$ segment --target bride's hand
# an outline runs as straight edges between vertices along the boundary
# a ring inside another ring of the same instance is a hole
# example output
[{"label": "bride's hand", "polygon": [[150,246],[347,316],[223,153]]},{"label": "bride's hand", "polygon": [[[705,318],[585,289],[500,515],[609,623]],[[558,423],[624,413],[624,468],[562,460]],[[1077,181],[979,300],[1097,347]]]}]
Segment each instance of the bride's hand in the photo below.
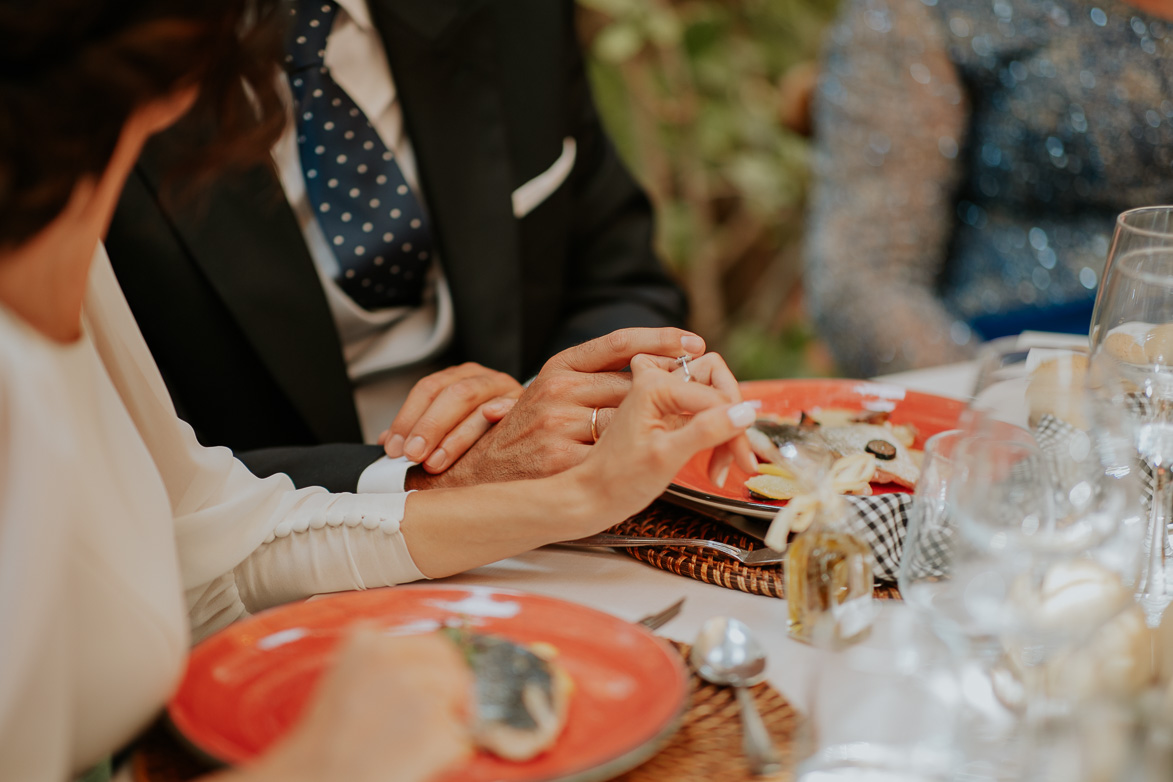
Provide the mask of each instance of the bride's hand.
[{"label": "bride's hand", "polygon": [[709,448],[717,449],[709,471],[714,479],[721,478],[734,458],[744,470],[752,472],[756,466],[744,431],[756,418],[756,410],[748,403],[742,402],[734,378],[719,355],[711,353],[690,362],[688,368],[694,382],[684,382],[685,374],[676,361],[641,354],[632,359],[633,387],[585,461],[574,469],[585,490],[603,498],[605,515],[620,518],[639,511],[659,495],[684,464],[699,451]]},{"label": "bride's hand", "polygon": [[472,749],[467,723],[472,689],[472,676],[455,645],[439,635],[390,638],[366,627],[358,629],[345,644],[334,667],[327,671],[294,730],[254,766],[223,776],[223,782],[323,782],[340,779],[349,782],[424,782],[468,756]]}]

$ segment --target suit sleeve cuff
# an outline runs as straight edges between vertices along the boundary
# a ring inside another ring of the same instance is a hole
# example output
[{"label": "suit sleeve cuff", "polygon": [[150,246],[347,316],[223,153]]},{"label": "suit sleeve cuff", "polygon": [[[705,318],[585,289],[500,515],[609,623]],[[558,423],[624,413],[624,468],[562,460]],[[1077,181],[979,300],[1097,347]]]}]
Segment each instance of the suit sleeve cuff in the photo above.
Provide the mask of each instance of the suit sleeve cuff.
[{"label": "suit sleeve cuff", "polygon": [[399,457],[394,459],[384,456],[371,464],[361,472],[356,488],[356,493],[403,493],[405,489],[405,480],[408,469],[418,464],[404,457]]}]

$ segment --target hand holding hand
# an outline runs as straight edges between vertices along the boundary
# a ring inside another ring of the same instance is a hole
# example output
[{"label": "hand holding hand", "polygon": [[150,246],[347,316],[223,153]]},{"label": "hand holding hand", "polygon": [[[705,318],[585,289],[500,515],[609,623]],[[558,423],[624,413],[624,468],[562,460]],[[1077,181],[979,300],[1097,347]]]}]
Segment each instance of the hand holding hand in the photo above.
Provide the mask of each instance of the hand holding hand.
[{"label": "hand holding hand", "polygon": [[693,382],[684,382],[683,370],[668,371],[676,362],[665,362],[663,358],[641,355],[632,360],[633,387],[611,424],[584,462],[575,469],[576,477],[605,498],[606,506],[599,515],[619,519],[639,511],[656,498],[690,458],[705,448],[715,449],[709,472],[715,481],[723,476],[733,458],[750,473],[757,467],[744,431],[756,418],[756,410],[744,401],[726,386],[733,377],[718,354],[710,354],[689,363]]},{"label": "hand holding hand", "polygon": [[472,674],[453,643],[438,635],[389,638],[362,627],[346,642],[336,665],[326,673],[296,728],[262,760],[239,776],[241,782],[298,782],[342,780],[349,782],[424,782],[468,756],[472,749],[467,725],[472,689]]},{"label": "hand holding hand", "polygon": [[429,375],[415,385],[389,428],[380,435],[378,442],[392,459],[403,456],[423,465],[428,472],[439,473],[459,459],[490,427],[494,421],[482,414],[482,409],[489,403],[516,399],[524,389],[514,378],[472,362],[467,362]]},{"label": "hand holding hand", "polygon": [[[590,418],[597,407],[596,432],[606,431],[615,409],[631,389],[632,375],[624,370],[636,355],[649,354],[670,363],[682,355],[696,356],[704,352],[705,344],[699,336],[679,329],[657,329],[624,329],[563,351],[550,359],[519,399],[494,401],[483,407],[483,416],[499,422],[474,444],[467,454],[444,474],[415,484],[410,473],[408,488],[453,486],[541,477],[558,473],[580,463],[589,454],[593,441]],[[736,383],[730,374],[721,380],[722,389],[736,393]]]}]

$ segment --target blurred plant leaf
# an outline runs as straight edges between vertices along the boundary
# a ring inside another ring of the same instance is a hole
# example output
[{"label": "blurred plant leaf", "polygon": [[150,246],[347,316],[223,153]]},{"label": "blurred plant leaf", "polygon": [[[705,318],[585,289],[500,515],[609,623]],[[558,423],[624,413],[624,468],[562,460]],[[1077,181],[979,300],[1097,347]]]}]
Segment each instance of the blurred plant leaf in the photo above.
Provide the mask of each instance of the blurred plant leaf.
[{"label": "blurred plant leaf", "polygon": [[633,24],[615,24],[603,30],[595,41],[594,51],[597,56],[606,61],[613,63],[621,63],[631,58],[640,51],[644,44],[644,39],[640,32]]},{"label": "blurred plant leaf", "polygon": [[808,141],[783,122],[804,105],[781,88],[788,73],[809,67],[817,57],[821,33],[834,15],[836,0],[578,0],[587,25],[590,74],[602,116],[624,158],[648,190],[657,208],[657,244],[662,255],[683,278],[693,303],[693,326],[748,377],[828,370],[827,366],[808,357],[817,354],[809,327],[785,317],[766,324],[757,320],[779,302],[801,301],[788,290],[773,290],[772,285],[800,285],[798,241],[808,181]]}]

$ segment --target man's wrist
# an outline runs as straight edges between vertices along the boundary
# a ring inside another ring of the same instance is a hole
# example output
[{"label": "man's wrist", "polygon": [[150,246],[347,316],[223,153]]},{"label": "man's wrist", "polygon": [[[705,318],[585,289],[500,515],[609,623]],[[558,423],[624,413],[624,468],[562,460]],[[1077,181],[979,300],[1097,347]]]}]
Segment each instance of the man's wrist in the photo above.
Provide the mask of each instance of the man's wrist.
[{"label": "man's wrist", "polygon": [[425,471],[421,465],[414,465],[407,470],[405,475],[404,486],[405,491],[411,491],[424,490],[435,487],[435,480],[436,476],[431,475]]},{"label": "man's wrist", "polygon": [[455,466],[437,474],[428,473],[422,465],[414,465],[406,471],[404,481],[404,491],[413,491],[443,488],[455,488],[469,484],[462,480]]}]

